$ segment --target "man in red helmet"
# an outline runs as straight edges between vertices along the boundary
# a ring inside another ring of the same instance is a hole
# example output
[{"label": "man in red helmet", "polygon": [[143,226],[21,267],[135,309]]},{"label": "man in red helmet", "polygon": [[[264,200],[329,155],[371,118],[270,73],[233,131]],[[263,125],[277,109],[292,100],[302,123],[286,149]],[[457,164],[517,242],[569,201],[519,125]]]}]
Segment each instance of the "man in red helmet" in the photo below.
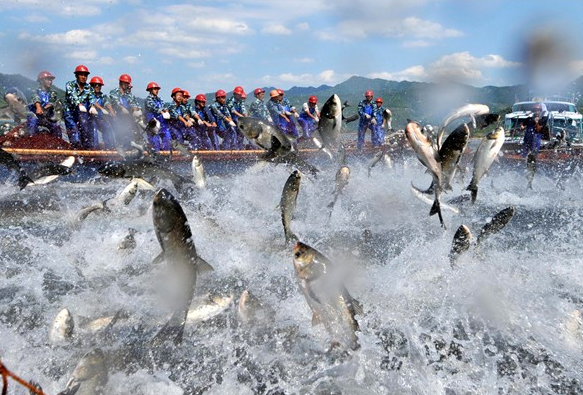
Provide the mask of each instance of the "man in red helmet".
[{"label": "man in red helmet", "polygon": [[55,78],[49,71],[43,71],[38,74],[37,81],[40,87],[33,93],[29,107],[30,111],[35,114],[27,116],[27,125],[30,135],[36,134],[42,131],[45,131],[58,138],[62,138],[62,131],[59,120],[55,113],[55,109],[62,106],[58,98],[56,93],[52,88],[53,81]]},{"label": "man in red helmet", "polygon": [[173,101],[168,107],[170,115],[170,120],[169,120],[171,136],[173,140],[183,143],[188,133],[187,129],[193,125],[189,121],[187,111],[184,105],[184,90],[177,87],[171,91],[171,97]]},{"label": "man in red helmet", "polygon": [[150,82],[147,86],[146,91],[149,93],[145,101],[145,112],[146,122],[148,123],[154,119],[157,121],[157,132],[149,136],[148,137],[151,146],[154,151],[165,150],[171,150],[171,138],[170,127],[168,123],[170,116],[166,103],[163,100],[159,95],[161,88],[156,82]]},{"label": "man in red helmet", "polygon": [[217,125],[217,134],[222,140],[220,145],[220,149],[225,150],[230,150],[237,149],[236,130],[235,132],[236,124],[232,121],[232,116],[228,107],[226,104],[226,92],[223,90],[218,90],[215,94],[215,101],[210,106],[210,111]]},{"label": "man in red helmet", "polygon": [[269,122],[273,122],[268,110],[264,101],[265,95],[265,90],[262,88],[256,88],[254,91],[255,100],[251,105],[249,111],[251,117],[259,118]]},{"label": "man in red helmet", "polygon": [[317,103],[317,96],[310,96],[307,102],[303,104],[298,120],[298,124],[299,124],[303,131],[303,139],[310,139],[313,131],[317,129],[319,120],[320,114]]},{"label": "man in red helmet", "polygon": [[[98,76],[93,76],[89,83],[94,91],[94,99],[89,110],[91,120],[95,135],[100,131],[105,149],[115,149],[115,137],[111,123],[111,119],[109,114],[113,113],[113,108],[109,100],[108,96],[103,93],[102,90],[104,83],[102,78]],[[99,145],[97,137],[95,141],[95,146]]]},{"label": "man in red helmet", "polygon": [[[226,103],[232,116],[232,120],[236,125],[238,117],[244,117],[248,116],[248,112],[243,97],[245,94],[244,89],[240,86],[236,86],[233,91],[233,95],[228,99]],[[237,149],[244,149],[244,136],[237,131],[237,138],[236,143]]]},{"label": "man in red helmet", "polygon": [[373,147],[381,146],[384,142],[385,135],[385,131],[383,127],[383,115],[385,111],[385,107],[383,105],[383,99],[379,97],[375,99],[375,117],[376,123],[371,131],[371,139]]},{"label": "man in red helmet", "polygon": [[131,76],[127,74],[121,74],[118,80],[118,87],[110,91],[110,98],[114,111],[113,115],[114,117],[113,121],[117,144],[123,147],[129,147],[132,140],[141,135],[137,123],[142,121],[142,111],[135,97],[131,91],[132,87],[131,82]]},{"label": "man in red helmet", "polygon": [[195,104],[193,109],[194,113],[198,116],[195,128],[200,145],[200,149],[213,150],[219,150],[219,140],[216,131],[217,124],[212,117],[209,110],[206,106],[206,96],[203,94],[198,94],[195,98]]},{"label": "man in red helmet", "polygon": [[374,134],[374,129],[377,123],[376,116],[376,106],[373,100],[373,91],[367,90],[365,93],[365,99],[360,102],[358,106],[359,123],[357,139],[357,148],[361,150],[364,145],[365,139],[365,134],[367,129],[371,129],[371,141],[372,139],[372,134]]},{"label": "man in red helmet", "polygon": [[64,117],[69,142],[76,148],[81,148],[90,149],[94,147],[95,141],[94,131],[90,123],[87,110],[90,108],[94,93],[92,88],[87,82],[90,73],[88,68],[83,65],[78,65],[74,72],[76,80],[67,82],[65,89],[65,99],[66,103]]}]

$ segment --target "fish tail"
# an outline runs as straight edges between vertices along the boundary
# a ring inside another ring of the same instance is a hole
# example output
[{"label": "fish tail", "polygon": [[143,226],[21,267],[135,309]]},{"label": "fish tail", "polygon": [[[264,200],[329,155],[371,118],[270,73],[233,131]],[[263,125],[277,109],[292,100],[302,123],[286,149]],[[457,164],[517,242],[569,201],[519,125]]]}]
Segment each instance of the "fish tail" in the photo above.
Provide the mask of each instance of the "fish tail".
[{"label": "fish tail", "polygon": [[19,176],[18,183],[20,190],[22,190],[30,183],[34,183],[34,181],[27,175],[23,173]]},{"label": "fish tail", "polygon": [[430,216],[432,216],[436,214],[438,214],[441,226],[445,229],[446,229],[445,223],[442,216],[441,208],[440,203],[438,199],[435,199],[430,211]]},{"label": "fish tail", "polygon": [[472,183],[470,183],[470,185],[465,189],[471,192],[471,198],[472,204],[474,204],[476,200],[478,191],[478,187]]}]

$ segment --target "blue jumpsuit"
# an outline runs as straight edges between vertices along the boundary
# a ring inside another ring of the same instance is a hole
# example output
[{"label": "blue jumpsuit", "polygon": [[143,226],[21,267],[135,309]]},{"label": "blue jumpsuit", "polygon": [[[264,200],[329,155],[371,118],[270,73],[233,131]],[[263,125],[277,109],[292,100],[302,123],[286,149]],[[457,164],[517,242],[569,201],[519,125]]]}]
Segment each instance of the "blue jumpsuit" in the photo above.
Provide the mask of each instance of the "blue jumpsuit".
[{"label": "blue jumpsuit", "polygon": [[317,103],[314,107],[310,107],[308,103],[304,103],[300,112],[300,115],[298,119],[298,123],[301,127],[303,131],[303,137],[307,139],[311,138],[312,132],[316,130],[318,126],[315,120],[307,114],[308,112],[314,116],[317,116],[318,108]]},{"label": "blue jumpsuit", "polygon": [[365,136],[366,130],[370,128],[371,130],[371,141],[372,139],[372,134],[374,134],[374,125],[371,120],[376,118],[376,105],[371,101],[365,99],[360,102],[358,106],[359,121],[357,141],[357,148],[360,149],[364,146]]},{"label": "blue jumpsuit", "polygon": [[[218,138],[214,131],[214,128],[208,127],[204,124],[199,126],[197,122],[194,127],[196,132],[199,143],[199,149],[211,150],[215,149],[219,149],[219,143]],[[201,120],[211,123],[215,121],[211,119],[208,109],[205,107],[196,107],[195,105],[194,110]]]},{"label": "blue jumpsuit", "polygon": [[[101,132],[105,149],[115,149],[115,138],[109,116],[104,114],[101,110],[96,108],[98,115],[91,115],[90,118],[92,124],[95,142],[98,142],[97,131]],[[103,108],[109,103],[108,97],[102,92],[95,92],[92,104],[96,103]]]},{"label": "blue jumpsuit", "polygon": [[149,94],[145,102],[145,110],[146,122],[149,122],[153,119],[157,119],[160,124],[160,128],[156,135],[147,136],[151,146],[154,151],[165,150],[170,150],[171,146],[171,137],[170,128],[166,119],[163,118],[162,114],[162,110],[167,109],[163,100],[158,96]]},{"label": "blue jumpsuit", "polygon": [[385,135],[385,131],[382,125],[383,123],[383,114],[385,109],[382,105],[380,106],[376,105],[376,115],[375,120],[376,118],[377,123],[374,127],[371,132],[371,139],[373,147],[381,146],[384,142]]},{"label": "blue jumpsuit", "polygon": [[89,149],[94,148],[95,142],[94,132],[87,112],[82,112],[78,109],[80,104],[84,105],[87,110],[90,108],[94,93],[93,89],[87,82],[84,86],[80,87],[75,79],[67,83],[65,87],[66,98],[66,104],[64,114],[64,118],[69,142],[76,148],[82,148]]},{"label": "blue jumpsuit", "polygon": [[210,105],[209,109],[217,125],[217,133],[219,137],[221,137],[222,141],[220,145],[220,149],[225,150],[230,150],[237,149],[237,141],[236,132],[228,123],[225,118],[231,118],[231,114],[228,107],[226,103],[223,105],[216,101]]},{"label": "blue jumpsuit", "polygon": [[39,103],[43,108],[50,103],[54,106],[44,110],[43,115],[29,115],[27,118],[27,125],[30,135],[38,134],[40,127],[46,128],[50,134],[58,138],[62,138],[62,130],[58,120],[54,120],[54,107],[58,99],[55,91],[51,90],[46,91],[40,88],[36,90],[31,99],[31,104],[28,106],[31,112],[35,113],[36,109],[35,103]]}]

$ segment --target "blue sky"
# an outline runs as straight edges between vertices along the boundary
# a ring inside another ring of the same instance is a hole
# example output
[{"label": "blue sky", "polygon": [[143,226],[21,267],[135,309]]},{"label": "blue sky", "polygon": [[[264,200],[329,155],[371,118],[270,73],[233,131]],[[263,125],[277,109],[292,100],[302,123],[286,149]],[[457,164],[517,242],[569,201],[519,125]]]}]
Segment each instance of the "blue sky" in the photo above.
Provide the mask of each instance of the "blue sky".
[{"label": "blue sky", "polygon": [[281,0],[209,1],[89,0],[77,1],[0,0],[0,72],[10,74],[19,73],[34,79],[40,70],[46,69],[56,75],[55,85],[60,87],[73,78],[73,70],[77,64],[87,64],[92,74],[104,78],[107,92],[115,87],[120,73],[132,75],[135,95],[146,97],[145,84],[154,80],[162,86],[161,96],[168,98],[172,88],[178,86],[194,94],[222,89],[228,91],[241,84],[248,93],[258,86],[274,86],[286,89],[296,86],[336,85],[353,75],[393,80],[426,81],[452,80],[479,87],[487,85],[503,86],[526,83],[529,76],[537,76],[524,54],[528,43],[542,36],[553,45],[545,51],[554,57],[542,68],[545,80],[550,69],[556,79],[573,79],[583,74],[583,56],[580,42],[583,35],[583,0],[441,0],[437,1],[419,0]]}]

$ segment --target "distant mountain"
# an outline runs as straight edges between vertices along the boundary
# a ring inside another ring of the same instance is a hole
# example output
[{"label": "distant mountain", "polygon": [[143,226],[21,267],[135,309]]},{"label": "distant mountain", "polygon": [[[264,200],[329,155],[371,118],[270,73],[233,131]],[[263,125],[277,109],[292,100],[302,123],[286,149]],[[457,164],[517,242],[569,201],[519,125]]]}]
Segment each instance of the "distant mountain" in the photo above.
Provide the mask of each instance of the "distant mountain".
[{"label": "distant mountain", "polygon": [[[345,115],[356,114],[358,103],[362,100],[365,90],[373,90],[375,97],[383,97],[384,105],[393,112],[393,128],[403,128],[408,119],[414,119],[426,124],[438,125],[449,112],[458,107],[468,103],[479,103],[488,105],[492,112],[502,114],[510,112],[510,108],[516,100],[527,100],[529,92],[525,85],[502,87],[489,86],[478,88],[462,84],[441,84],[404,81],[400,82],[354,76],[335,86],[323,85],[316,87],[293,87],[286,91],[286,96],[292,104],[299,108],[312,95],[318,96],[320,109],[331,94],[337,94],[343,102],[347,101],[351,106],[345,109]],[[5,107],[3,98],[6,88],[18,87],[28,98],[37,86],[36,82],[20,75],[8,75],[0,73],[0,107]],[[566,87],[564,91],[556,93],[571,98],[583,111],[583,75]],[[250,104],[253,99],[253,90],[249,89],[247,103]],[[347,125],[350,130],[357,129],[357,121]],[[265,99],[269,101],[269,92],[274,87],[264,87],[267,93]],[[60,97],[64,98],[64,90],[55,87]],[[214,92],[207,94],[207,100],[211,102],[214,98]]]}]

